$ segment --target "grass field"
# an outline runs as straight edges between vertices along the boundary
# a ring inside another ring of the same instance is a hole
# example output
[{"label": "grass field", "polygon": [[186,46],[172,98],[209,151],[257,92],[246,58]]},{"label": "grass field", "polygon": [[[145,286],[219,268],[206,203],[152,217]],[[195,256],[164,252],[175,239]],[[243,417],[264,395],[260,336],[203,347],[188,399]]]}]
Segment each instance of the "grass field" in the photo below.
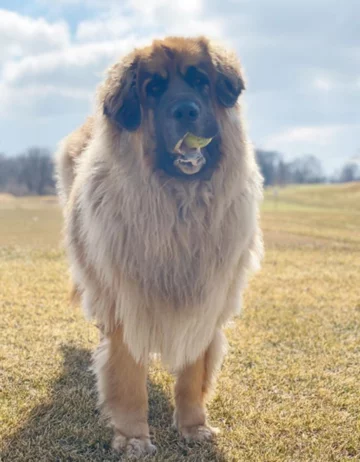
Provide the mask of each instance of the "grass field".
[{"label": "grass field", "polygon": [[[263,206],[262,218],[266,247],[266,256],[262,270],[253,278],[246,294],[243,314],[227,331],[230,349],[218,381],[217,391],[209,407],[210,421],[223,431],[215,443],[185,445],[170,426],[172,409],[172,379],[157,363],[152,366],[149,378],[150,406],[150,424],[158,452],[153,461],[337,461],[360,460],[360,184],[301,187],[280,189],[277,199],[269,190]],[[120,458],[110,450],[111,432],[100,419],[96,410],[93,378],[89,370],[91,352],[97,341],[96,328],[84,321],[80,309],[69,308],[67,301],[68,279],[66,260],[60,245],[61,216],[54,198],[29,198],[17,199],[4,195],[0,199],[0,284],[1,334],[1,434],[3,438],[2,461],[114,461]]]}]

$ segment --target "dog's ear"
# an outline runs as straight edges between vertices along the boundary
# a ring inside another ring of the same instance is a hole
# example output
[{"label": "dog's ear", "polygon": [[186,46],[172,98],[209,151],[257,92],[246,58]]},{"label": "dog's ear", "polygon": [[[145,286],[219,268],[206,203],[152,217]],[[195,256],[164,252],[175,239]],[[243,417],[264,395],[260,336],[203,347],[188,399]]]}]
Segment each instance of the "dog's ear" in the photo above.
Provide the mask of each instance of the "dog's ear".
[{"label": "dog's ear", "polygon": [[216,75],[215,88],[217,98],[220,104],[228,109],[235,105],[240,94],[245,88],[245,83],[242,74],[240,64],[235,54],[217,46],[213,46],[210,51]]},{"label": "dog's ear", "polygon": [[132,57],[125,62],[117,64],[110,69],[108,77],[103,88],[104,95],[103,102],[103,110],[104,114],[120,127],[130,131],[134,131],[141,125],[141,106],[137,88],[137,74],[138,60]]}]

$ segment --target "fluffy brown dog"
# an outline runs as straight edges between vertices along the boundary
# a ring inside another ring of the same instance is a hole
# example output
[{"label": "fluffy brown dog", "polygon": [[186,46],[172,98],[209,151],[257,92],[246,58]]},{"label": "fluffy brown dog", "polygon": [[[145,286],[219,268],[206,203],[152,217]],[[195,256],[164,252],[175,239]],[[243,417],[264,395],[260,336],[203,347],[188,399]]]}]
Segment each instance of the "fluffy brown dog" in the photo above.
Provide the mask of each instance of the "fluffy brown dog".
[{"label": "fluffy brown dog", "polygon": [[[214,376],[221,363],[226,344],[221,328],[230,317],[238,312],[247,272],[258,264],[262,251],[262,242],[258,224],[258,204],[262,194],[262,181],[244,128],[238,98],[244,88],[242,73],[236,57],[203,37],[192,39],[171,37],[134,51],[109,69],[107,80],[99,87],[96,112],[83,126],[65,139],[57,155],[58,186],[64,209],[66,239],[74,282],[87,314],[96,320],[102,331],[102,339],[94,359],[100,400],[115,429],[114,448],[125,448],[128,454],[138,456],[155,451],[149,437],[146,380],[149,353],[160,353],[163,361],[177,376],[175,391],[175,424],[184,437],[197,440],[210,438],[214,431],[206,423],[204,399],[213,382]],[[201,138],[201,148],[186,141],[189,133]]]}]

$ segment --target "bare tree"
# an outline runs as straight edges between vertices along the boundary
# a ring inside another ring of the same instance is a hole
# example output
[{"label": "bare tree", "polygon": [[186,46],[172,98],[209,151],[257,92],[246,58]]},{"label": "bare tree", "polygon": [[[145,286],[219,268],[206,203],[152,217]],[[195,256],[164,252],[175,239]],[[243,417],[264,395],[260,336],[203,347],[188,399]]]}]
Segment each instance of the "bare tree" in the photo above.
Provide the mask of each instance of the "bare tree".
[{"label": "bare tree", "polygon": [[6,156],[0,153],[0,191],[8,192],[16,195],[33,194],[41,195],[54,193],[53,167],[53,163],[49,150],[42,148],[35,147],[30,149],[24,154],[16,156]]},{"label": "bare tree", "polygon": [[8,180],[8,165],[6,156],[2,153],[0,153],[0,190],[4,190]]},{"label": "bare tree", "polygon": [[273,151],[267,151],[259,149],[256,152],[256,157],[262,174],[264,179],[265,186],[274,185],[277,181],[277,176],[278,166],[282,158],[281,154],[277,152]]},{"label": "bare tree", "polygon": [[290,162],[285,162],[282,155],[280,153],[273,151],[257,150],[256,153],[257,160],[265,181],[265,186],[276,185],[281,186],[290,183],[317,183],[325,181],[325,177],[323,173],[321,162],[315,156],[311,155],[301,156]]},{"label": "bare tree", "polygon": [[358,165],[354,162],[352,162],[344,165],[340,173],[339,177],[339,181],[342,182],[349,182],[356,181],[360,180],[360,169]]},{"label": "bare tree", "polygon": [[277,168],[277,184],[280,186],[284,186],[289,183],[291,182],[291,173],[289,168],[289,164],[285,162],[281,159],[280,161]]},{"label": "bare tree", "polygon": [[18,156],[12,157],[8,157],[1,153],[0,158],[0,191],[4,191],[12,193],[22,193],[26,192],[26,187],[20,184],[19,178],[21,169],[21,164],[20,160]]},{"label": "bare tree", "polygon": [[315,156],[311,155],[306,155],[297,158],[290,163],[289,167],[291,175],[291,182],[296,183],[319,183],[324,181],[325,179],[322,168],[321,163]]},{"label": "bare tree", "polygon": [[21,166],[20,181],[25,183],[29,192],[39,195],[44,195],[47,187],[54,187],[53,176],[53,163],[48,149],[34,147],[29,149],[25,155],[20,156],[21,162]]}]

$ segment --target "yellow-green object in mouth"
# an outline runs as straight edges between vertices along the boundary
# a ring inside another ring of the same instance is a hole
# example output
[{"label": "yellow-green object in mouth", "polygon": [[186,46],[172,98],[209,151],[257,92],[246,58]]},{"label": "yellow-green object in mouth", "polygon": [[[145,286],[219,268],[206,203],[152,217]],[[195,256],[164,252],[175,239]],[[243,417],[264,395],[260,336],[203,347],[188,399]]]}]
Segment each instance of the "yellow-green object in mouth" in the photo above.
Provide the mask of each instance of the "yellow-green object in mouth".
[{"label": "yellow-green object in mouth", "polygon": [[174,152],[179,154],[183,154],[188,149],[192,150],[193,149],[200,149],[206,147],[212,140],[212,138],[205,138],[196,136],[188,132],[178,141],[174,149]]},{"label": "yellow-green object in mouth", "polygon": [[207,146],[212,140],[212,138],[205,138],[196,136],[190,133],[187,133],[184,139],[184,142],[187,147],[192,148],[202,148]]}]

